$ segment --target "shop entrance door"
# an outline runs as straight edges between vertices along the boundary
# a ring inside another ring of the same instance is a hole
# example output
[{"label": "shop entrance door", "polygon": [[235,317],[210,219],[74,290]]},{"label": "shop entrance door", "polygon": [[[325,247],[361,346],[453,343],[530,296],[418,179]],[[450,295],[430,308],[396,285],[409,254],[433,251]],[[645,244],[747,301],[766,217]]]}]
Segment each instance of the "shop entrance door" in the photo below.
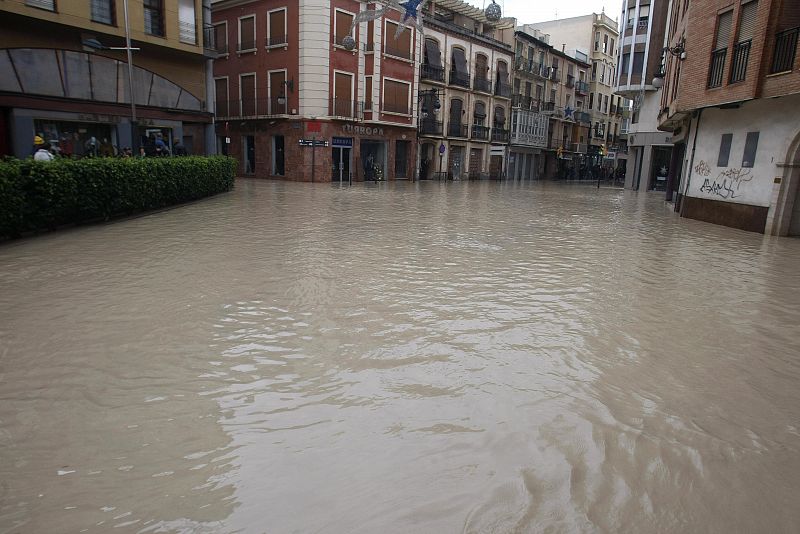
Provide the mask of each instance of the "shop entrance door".
[{"label": "shop entrance door", "polygon": [[351,159],[351,148],[345,147],[332,147],[332,168],[333,170],[332,181],[347,182],[350,180]]}]

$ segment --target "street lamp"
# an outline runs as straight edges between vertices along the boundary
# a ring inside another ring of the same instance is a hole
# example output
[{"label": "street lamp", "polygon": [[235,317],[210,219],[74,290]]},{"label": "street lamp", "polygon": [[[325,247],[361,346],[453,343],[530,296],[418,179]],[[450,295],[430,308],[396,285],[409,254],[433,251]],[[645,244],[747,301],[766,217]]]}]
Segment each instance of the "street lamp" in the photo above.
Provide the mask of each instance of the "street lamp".
[{"label": "street lamp", "polygon": [[[277,97],[277,101],[278,105],[282,106],[286,105],[287,101],[286,93],[284,89],[282,89],[281,94]],[[288,81],[284,80],[281,84],[286,87],[291,92],[293,92],[294,82],[293,84],[293,79]]]},{"label": "street lamp", "polygon": [[83,40],[82,44],[86,47],[93,50],[126,50],[127,58],[129,81],[129,95],[131,110],[131,148],[134,154],[137,149],[137,133],[136,128],[137,118],[135,101],[133,87],[133,64],[132,51],[139,51],[140,48],[131,46],[130,32],[128,10],[128,0],[123,0],[126,46],[122,47],[112,47],[104,46],[100,41],[95,38],[88,38]]},{"label": "street lamp", "polygon": [[[662,50],[662,59],[668,53],[674,57],[678,58],[680,60],[686,60],[685,43],[682,38],[674,47],[664,47]],[[654,76],[652,83],[653,87],[659,89],[663,87],[665,74],[664,69],[665,65],[663,59],[659,71]]]}]

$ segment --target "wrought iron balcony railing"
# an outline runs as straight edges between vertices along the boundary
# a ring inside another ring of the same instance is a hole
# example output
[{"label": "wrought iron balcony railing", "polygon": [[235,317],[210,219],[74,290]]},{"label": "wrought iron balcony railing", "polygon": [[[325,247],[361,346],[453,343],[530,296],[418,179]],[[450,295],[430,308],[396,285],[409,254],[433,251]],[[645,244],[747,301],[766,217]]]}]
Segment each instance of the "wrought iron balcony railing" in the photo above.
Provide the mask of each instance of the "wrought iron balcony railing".
[{"label": "wrought iron balcony railing", "polygon": [[473,125],[472,127],[471,138],[479,140],[488,140],[489,138],[490,128],[486,126],[480,125]]},{"label": "wrought iron balcony railing", "polygon": [[451,71],[449,78],[449,85],[460,86],[468,89],[470,86],[470,75],[457,72],[458,71]]},{"label": "wrought iron balcony railing", "polygon": [[363,102],[355,100],[336,98],[332,98],[330,102],[330,115],[336,117],[351,119],[363,119]]},{"label": "wrought iron balcony railing", "polygon": [[288,114],[288,103],[284,97],[274,97],[273,98],[220,100],[215,101],[216,109],[216,116],[218,119],[235,117],[244,118],[253,118]]},{"label": "wrought iron balcony railing", "polygon": [[800,27],[797,27],[776,33],[775,44],[771,67],[771,73],[776,73],[790,71],[793,69],[797,47],[798,37],[800,33]]},{"label": "wrought iron balcony railing", "polygon": [[748,41],[739,42],[734,45],[733,50],[730,81],[732,83],[743,81],[746,77],[747,68],[751,44],[751,40],[746,40]]},{"label": "wrought iron balcony railing", "polygon": [[510,98],[511,96],[511,84],[500,81],[496,81],[494,94],[501,97]]},{"label": "wrought iron balcony railing", "polygon": [[490,87],[490,81],[486,78],[482,78],[476,77],[473,81],[473,90],[478,91],[489,93],[491,92]]},{"label": "wrought iron balcony railing", "polygon": [[421,135],[428,135],[441,136],[443,131],[443,124],[441,121],[437,121],[428,119],[421,119],[419,126],[419,131]]},{"label": "wrought iron balcony railing", "polygon": [[710,64],[709,75],[707,87],[712,88],[721,86],[722,84],[725,62],[727,54],[727,48],[723,48],[712,52]]},{"label": "wrought iron balcony railing", "polygon": [[507,143],[509,139],[509,130],[505,129],[501,127],[494,127],[491,131],[491,140],[494,142],[500,142]]},{"label": "wrought iron balcony railing", "polygon": [[447,135],[449,137],[455,137],[468,138],[468,126],[459,122],[448,122]]},{"label": "wrought iron balcony railing", "polygon": [[588,94],[589,90],[589,85],[587,82],[581,81],[577,81],[575,87],[576,93],[578,93],[584,95]]},{"label": "wrought iron balcony railing", "polygon": [[434,67],[428,64],[423,64],[421,68],[421,78],[425,80],[435,81],[443,83],[445,81],[444,74],[444,69],[441,67]]}]

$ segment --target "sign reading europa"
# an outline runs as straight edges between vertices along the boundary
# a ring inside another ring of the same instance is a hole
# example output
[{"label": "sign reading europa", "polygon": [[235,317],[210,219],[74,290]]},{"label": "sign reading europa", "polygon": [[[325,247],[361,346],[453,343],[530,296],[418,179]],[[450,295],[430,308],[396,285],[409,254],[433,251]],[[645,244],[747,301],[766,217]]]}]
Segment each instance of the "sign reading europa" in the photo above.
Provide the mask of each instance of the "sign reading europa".
[{"label": "sign reading europa", "polygon": [[384,136],[384,131],[382,127],[370,127],[360,126],[349,124],[345,124],[342,128],[343,133],[354,134],[367,135]]}]

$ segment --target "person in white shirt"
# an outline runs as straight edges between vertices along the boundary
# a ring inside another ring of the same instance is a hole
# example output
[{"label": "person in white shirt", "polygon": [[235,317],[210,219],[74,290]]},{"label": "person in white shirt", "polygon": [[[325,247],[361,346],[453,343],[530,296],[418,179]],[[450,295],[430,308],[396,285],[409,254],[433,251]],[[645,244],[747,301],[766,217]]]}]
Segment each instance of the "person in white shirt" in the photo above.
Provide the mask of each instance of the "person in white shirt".
[{"label": "person in white shirt", "polygon": [[51,161],[54,159],[54,155],[49,151],[43,147],[38,149],[34,155],[34,161]]}]

